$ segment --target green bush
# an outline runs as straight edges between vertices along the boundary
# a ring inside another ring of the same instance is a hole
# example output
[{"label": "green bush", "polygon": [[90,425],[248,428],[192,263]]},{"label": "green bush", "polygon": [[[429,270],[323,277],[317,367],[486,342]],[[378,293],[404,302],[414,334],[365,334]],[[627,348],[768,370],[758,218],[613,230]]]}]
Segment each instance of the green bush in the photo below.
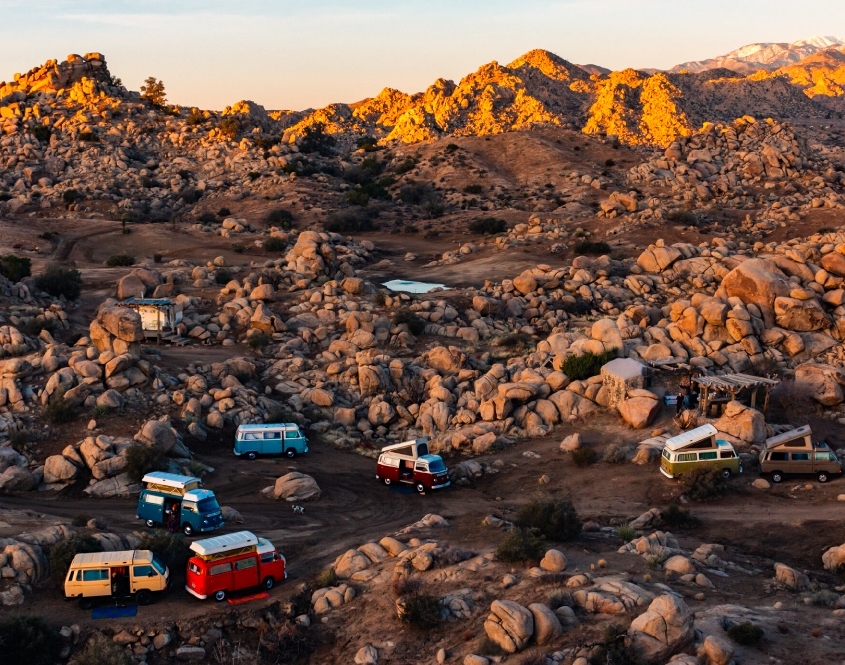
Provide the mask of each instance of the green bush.
[{"label": "green bush", "polygon": [[64,398],[64,393],[55,392],[51,397],[44,411],[44,416],[51,424],[63,424],[71,422],[77,417],[78,411],[76,406]]},{"label": "green bush", "polygon": [[570,592],[565,589],[556,589],[549,595],[547,603],[548,605],[553,611],[561,607],[574,607],[576,604]]},{"label": "green bush", "polygon": [[186,124],[189,126],[196,126],[202,124],[205,120],[204,116],[199,113],[191,113],[186,120]]},{"label": "green bush", "polygon": [[666,218],[668,222],[689,226],[693,226],[697,225],[698,220],[696,215],[690,211],[676,210],[669,213]]},{"label": "green bush", "polygon": [[21,615],[11,617],[0,623],[0,650],[2,650],[4,665],[53,665],[60,660],[61,643],[58,633],[46,624],[43,618],[29,615]]},{"label": "green bush", "polygon": [[153,471],[163,471],[167,469],[167,459],[165,454],[162,449],[156,446],[148,446],[141,444],[133,444],[126,452],[126,462],[127,460],[126,472],[134,482],[140,482],[144,475]]},{"label": "green bush", "polygon": [[397,164],[394,168],[394,172],[398,175],[402,175],[414,169],[416,165],[416,160],[410,157],[408,157],[402,161]]},{"label": "green bush", "polygon": [[13,255],[0,256],[0,274],[9,280],[14,282],[18,282],[22,279],[31,275],[31,260],[27,257],[20,257]]},{"label": "green bush", "polygon": [[590,665],[640,665],[645,661],[627,644],[626,637],[627,629],[619,624],[613,624],[605,629],[600,643],[590,654],[589,661]]},{"label": "green bush", "polygon": [[218,216],[222,218],[223,218],[227,217],[231,215],[231,213],[230,209],[226,207],[223,207],[218,210],[217,215]]},{"label": "green bush", "polygon": [[471,233],[493,235],[505,232],[508,229],[505,220],[489,217],[475,219],[469,224],[468,228]]},{"label": "green bush", "polygon": [[369,196],[362,188],[358,187],[349,190],[345,193],[344,200],[350,205],[360,206],[363,207],[368,205],[369,201]]},{"label": "green bush", "polygon": [[810,601],[812,605],[822,607],[836,607],[839,601],[840,595],[837,593],[828,589],[825,589],[814,593],[809,596]]},{"label": "green bush", "polygon": [[612,464],[621,464],[627,462],[627,450],[625,446],[611,442],[605,449],[603,456],[603,461]]},{"label": "green bush", "polygon": [[483,186],[479,184],[475,183],[476,184],[469,184],[463,188],[463,192],[469,194],[475,194],[475,195],[483,193]]},{"label": "green bush", "polygon": [[291,228],[293,220],[293,215],[289,210],[281,209],[276,209],[267,214],[264,221],[271,226],[275,226],[287,229]]},{"label": "green bush", "polygon": [[326,230],[337,233],[352,233],[372,231],[374,228],[373,221],[366,211],[359,208],[357,209],[340,211],[332,214],[326,226]]},{"label": "green bush", "polygon": [[756,646],[760,643],[764,636],[764,632],[762,628],[749,622],[732,625],[727,631],[729,637],[742,646]]},{"label": "green bush", "polygon": [[430,594],[416,593],[401,598],[401,605],[403,609],[400,616],[402,621],[417,629],[425,629],[430,628],[436,625],[441,621],[440,604],[438,597]]},{"label": "green bush", "polygon": [[686,489],[686,493],[689,498],[694,501],[703,501],[723,495],[727,490],[727,480],[723,478],[719,469],[707,468],[697,468],[683,475],[681,479]]},{"label": "green bush", "polygon": [[272,340],[266,333],[260,331],[253,334],[248,337],[247,342],[250,348],[257,351],[264,348],[270,344]]},{"label": "green bush", "polygon": [[612,250],[609,244],[603,241],[590,241],[585,240],[577,242],[574,246],[574,252],[579,255],[602,255],[609,254]]},{"label": "green bush", "polygon": [[217,224],[218,220],[217,216],[210,212],[205,212],[201,215],[200,215],[197,221],[202,224],[209,225]]},{"label": "green bush", "polygon": [[76,554],[85,553],[93,553],[103,551],[100,543],[89,534],[75,534],[57,543],[50,550],[49,559],[51,576],[55,584],[61,588],[71,563]]},{"label": "green bush", "polygon": [[300,151],[304,153],[317,153],[323,156],[331,156],[333,153],[333,148],[337,142],[335,138],[326,133],[324,123],[316,123],[313,125],[305,128],[303,136],[298,139],[297,144]]},{"label": "green bush", "polygon": [[665,525],[672,529],[691,529],[701,525],[701,520],[694,516],[687,510],[681,508],[676,504],[670,504],[661,514],[662,520]]},{"label": "green bush", "polygon": [[130,656],[124,648],[116,644],[101,633],[95,633],[88,641],[82,651],[74,657],[74,661],[76,665],[134,665],[135,661]]},{"label": "green bush", "polygon": [[191,555],[189,545],[181,534],[173,534],[163,530],[156,530],[144,534],[141,539],[136,549],[151,550],[166,565],[173,571],[184,571],[187,562]]},{"label": "green bush", "polygon": [[77,190],[73,189],[69,189],[64,191],[62,195],[63,202],[68,205],[72,204],[82,197],[82,196]]},{"label": "green bush", "polygon": [[91,131],[85,131],[78,134],[78,140],[85,142],[99,142],[99,136],[95,132]]},{"label": "green bush", "polygon": [[526,530],[535,530],[546,539],[558,542],[571,540],[579,535],[583,526],[573,505],[569,500],[559,499],[550,500],[538,500],[532,501],[522,506],[514,522],[519,527]]},{"label": "green bush", "polygon": [[616,532],[617,536],[625,542],[629,542],[636,537],[636,530],[631,526],[626,524],[619,527]]},{"label": "green bush", "polygon": [[49,127],[43,125],[39,125],[31,129],[32,135],[40,142],[45,142],[49,140],[51,135],[51,131]]},{"label": "green bush", "polygon": [[503,542],[496,551],[496,555],[499,560],[506,562],[538,561],[544,556],[546,548],[544,540],[537,529],[526,529],[514,526],[508,533]]},{"label": "green bush", "polygon": [[280,424],[297,422],[294,412],[288,409],[280,408],[274,408],[269,411],[265,419],[265,424]]},{"label": "green bush", "polygon": [[400,325],[405,324],[410,332],[415,336],[420,336],[424,332],[427,322],[414,312],[406,308],[402,308],[394,313],[392,320],[394,325]]},{"label": "green bush", "polygon": [[73,517],[72,522],[72,526],[80,528],[86,526],[88,522],[91,518],[88,515],[80,514]]},{"label": "green bush", "polygon": [[587,467],[597,462],[599,458],[597,451],[591,447],[587,446],[582,446],[572,451],[571,453],[573,461],[578,467]]},{"label": "green bush", "polygon": [[334,586],[337,582],[337,576],[334,569],[330,567],[325,569],[319,573],[315,579],[315,584],[316,588],[324,588]]},{"label": "green bush", "polygon": [[262,248],[266,251],[276,253],[284,252],[287,247],[288,243],[282,238],[274,236],[268,236],[262,243]]},{"label": "green bush", "polygon": [[232,140],[236,138],[240,132],[240,122],[233,116],[228,116],[222,119],[217,125],[217,129],[223,137],[229,140]]},{"label": "green bush", "polygon": [[110,267],[118,267],[131,266],[135,264],[135,257],[127,254],[117,254],[109,257],[106,261],[106,265]]},{"label": "green bush", "polygon": [[571,355],[564,360],[561,370],[572,380],[584,380],[600,373],[601,367],[617,356],[617,349],[611,349],[599,354],[595,354],[591,352],[587,352],[581,355]]},{"label": "green bush", "polygon": [[66,268],[56,265],[51,265],[40,275],[35,279],[35,286],[39,289],[55,297],[64,297],[68,300],[74,300],[78,298],[81,292],[82,284],[81,274],[77,270],[70,268]]},{"label": "green bush", "polygon": [[214,278],[217,285],[225,285],[232,280],[232,274],[230,270],[223,268],[218,268],[215,272]]}]

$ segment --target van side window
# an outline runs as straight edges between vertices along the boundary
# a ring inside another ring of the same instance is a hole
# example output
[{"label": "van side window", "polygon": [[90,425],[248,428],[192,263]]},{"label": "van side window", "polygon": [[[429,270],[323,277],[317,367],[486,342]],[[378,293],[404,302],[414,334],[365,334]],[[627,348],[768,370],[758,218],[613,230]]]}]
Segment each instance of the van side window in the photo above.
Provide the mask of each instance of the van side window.
[{"label": "van side window", "polygon": [[284,438],[287,439],[295,439],[300,437],[300,433],[298,431],[294,430],[286,430],[284,434]]},{"label": "van side window", "polygon": [[687,462],[696,460],[696,453],[683,453],[678,455],[678,462]]},{"label": "van side window", "polygon": [[260,438],[258,434],[249,432],[243,434],[243,440],[255,440],[259,438]]},{"label": "van side window", "polygon": [[227,563],[222,563],[212,566],[209,571],[210,575],[216,575],[231,572],[232,566],[230,562],[225,562]]},{"label": "van side window", "polygon": [[769,461],[786,461],[788,458],[788,453],[784,452],[772,452],[769,457]]},{"label": "van side window", "polygon": [[713,452],[703,452],[699,454],[699,459],[702,460],[713,460],[717,459],[717,454],[714,450]]},{"label": "van side window", "polygon": [[268,553],[262,553],[260,559],[262,564],[266,564],[271,563],[274,559],[275,552],[270,552]]},{"label": "van side window", "polygon": [[182,505],[182,510],[188,512],[197,512],[196,504],[192,502],[184,501]]},{"label": "van side window", "polygon": [[82,571],[83,575],[82,576],[82,581],[100,581],[109,579],[109,574],[107,569],[91,569]]},{"label": "van side window", "polygon": [[70,582],[73,581],[74,576],[74,572],[72,568],[69,573],[68,580],[66,580]]},{"label": "van side window", "polygon": [[133,566],[133,577],[148,577],[153,576],[153,570],[152,566],[143,565],[145,566]]},{"label": "van side window", "polygon": [[195,563],[190,563],[189,566],[189,570],[193,573],[197,575],[202,575],[202,569]]},{"label": "van side window", "polygon": [[245,570],[256,566],[256,559],[253,557],[250,557],[236,561],[234,567],[236,571]]},{"label": "van side window", "polygon": [[815,452],[815,461],[835,461],[835,457],[832,453],[826,452]]},{"label": "van side window", "polygon": [[264,432],[264,439],[280,439],[281,437],[281,433],[277,431],[275,432]]},{"label": "van side window", "polygon": [[164,505],[164,498],[163,496],[150,493],[146,493],[144,497],[144,502],[155,505]]},{"label": "van side window", "polygon": [[735,453],[730,451],[724,451],[720,452],[720,458],[723,459],[731,459],[735,457]]},{"label": "van side window", "polygon": [[809,461],[810,457],[809,453],[792,453],[790,458],[794,461]]}]

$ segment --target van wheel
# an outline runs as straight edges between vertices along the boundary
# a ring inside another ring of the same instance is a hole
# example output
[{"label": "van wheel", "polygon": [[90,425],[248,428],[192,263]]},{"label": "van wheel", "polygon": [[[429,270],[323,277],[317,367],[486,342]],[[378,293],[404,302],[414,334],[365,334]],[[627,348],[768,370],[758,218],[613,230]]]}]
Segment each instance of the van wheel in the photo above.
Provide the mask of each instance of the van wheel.
[{"label": "van wheel", "polygon": [[257,456],[255,452],[247,452],[245,456],[247,460],[255,460]]},{"label": "van wheel", "polygon": [[725,479],[729,479],[731,476],[731,470],[726,468],[721,471],[721,477]]},{"label": "van wheel", "polygon": [[220,590],[216,592],[215,591],[214,598],[217,602],[221,602],[225,600],[226,598],[226,591],[224,590]]},{"label": "van wheel", "polygon": [[775,471],[771,473],[770,478],[773,483],[779,483],[783,481],[783,476],[782,472],[778,471]]},{"label": "van wheel", "polygon": [[272,577],[268,577],[264,579],[263,585],[265,589],[270,590],[274,587],[275,583],[275,581]]},{"label": "van wheel", "polygon": [[79,607],[84,610],[88,610],[92,609],[93,605],[93,601],[88,598],[80,597],[79,602]]},{"label": "van wheel", "polygon": [[420,493],[424,493],[426,488],[425,487],[421,482],[417,482],[415,488],[416,486],[416,490]]},{"label": "van wheel", "polygon": [[186,523],[183,527],[182,530],[185,536],[189,536],[190,537],[193,533],[193,528],[191,525]]},{"label": "van wheel", "polygon": [[819,482],[820,483],[824,483],[828,482],[829,478],[829,476],[827,472],[820,472],[817,477]]},{"label": "van wheel", "polygon": [[389,486],[391,483],[391,479],[389,478],[385,478],[384,477],[383,482],[386,486]]},{"label": "van wheel", "polygon": [[149,528],[154,528],[155,526],[155,522],[152,520],[149,519],[145,521],[146,526]]},{"label": "van wheel", "polygon": [[151,604],[152,600],[152,595],[149,590],[143,589],[136,592],[136,602],[141,606],[145,606]]},{"label": "van wheel", "polygon": [[285,451],[286,458],[287,456],[290,460],[296,457],[296,450],[292,448],[290,448]]}]

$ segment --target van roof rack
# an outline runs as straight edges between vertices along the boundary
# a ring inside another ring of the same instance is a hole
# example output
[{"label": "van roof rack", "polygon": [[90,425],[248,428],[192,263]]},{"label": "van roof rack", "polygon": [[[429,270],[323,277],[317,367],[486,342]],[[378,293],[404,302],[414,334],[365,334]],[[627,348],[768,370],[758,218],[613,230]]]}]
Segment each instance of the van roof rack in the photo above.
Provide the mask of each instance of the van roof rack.
[{"label": "van roof rack", "polygon": [[665,447],[673,452],[703,440],[716,434],[718,430],[711,424],[706,424],[687,432],[677,435],[666,440]]},{"label": "van roof rack", "polygon": [[153,556],[151,550],[124,550],[120,551],[87,553],[80,553],[75,555],[72,562],[72,566],[82,567],[98,565],[111,565],[126,566],[134,564],[151,562]]},{"label": "van roof rack", "polygon": [[260,540],[250,531],[242,531],[196,541],[190,545],[190,549],[203,559],[220,558],[220,555],[229,556],[254,551]]}]

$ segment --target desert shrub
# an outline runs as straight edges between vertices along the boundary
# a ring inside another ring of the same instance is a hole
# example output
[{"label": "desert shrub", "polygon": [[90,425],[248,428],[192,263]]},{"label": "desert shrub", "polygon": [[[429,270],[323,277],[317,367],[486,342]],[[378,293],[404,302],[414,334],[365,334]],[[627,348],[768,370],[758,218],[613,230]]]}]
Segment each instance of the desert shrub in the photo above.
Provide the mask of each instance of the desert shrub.
[{"label": "desert shrub", "polygon": [[265,424],[280,424],[297,422],[295,414],[288,409],[280,408],[273,408],[268,413],[265,419]]},{"label": "desert shrub", "polygon": [[457,144],[453,143],[449,143],[445,148],[446,153],[451,153],[456,151],[460,148]]},{"label": "desert shrub", "polygon": [[626,628],[619,624],[614,624],[604,629],[601,642],[590,654],[589,661],[590,665],[640,665],[645,661],[626,643]]},{"label": "desert shrub", "polygon": [[66,400],[63,393],[56,392],[52,396],[44,411],[44,416],[51,424],[62,424],[71,422],[77,417],[78,413],[77,407],[72,403]]},{"label": "desert shrub", "polygon": [[197,221],[202,224],[208,225],[217,224],[218,220],[217,216],[210,212],[205,212],[199,216]]},{"label": "desert shrub", "polygon": [[232,274],[230,270],[224,268],[220,268],[215,271],[215,283],[218,285],[225,285],[232,280]]},{"label": "desert shrub", "polygon": [[186,118],[186,124],[189,126],[196,126],[202,124],[205,120],[204,116],[200,113],[194,112]]},{"label": "desert shrub", "polygon": [[62,195],[62,199],[64,203],[68,205],[73,203],[78,200],[81,196],[77,190],[73,189],[69,189],[64,191]]},{"label": "desert shrub", "polygon": [[334,569],[330,567],[325,569],[319,573],[315,579],[315,584],[316,588],[323,588],[333,586],[336,584],[338,579]]},{"label": "desert shrub", "polygon": [[529,530],[535,529],[545,538],[554,541],[567,541],[576,537],[581,531],[582,523],[571,501],[562,499],[532,501],[522,506],[514,523],[519,527]]},{"label": "desert shrub", "polygon": [[814,593],[809,596],[810,601],[812,605],[822,607],[833,607],[837,606],[840,596],[839,594],[828,589],[825,589]]},{"label": "desert shrub", "polygon": [[49,558],[51,577],[57,586],[62,587],[70,565],[76,554],[102,552],[102,545],[89,534],[75,534],[57,543],[50,550]]},{"label": "desert shrub", "polygon": [[173,534],[163,530],[156,530],[151,532],[146,532],[140,539],[137,549],[150,550],[166,565],[173,571],[183,571],[191,554],[189,545],[181,534]]},{"label": "desert shrub", "polygon": [[674,529],[689,529],[694,528],[700,525],[701,521],[687,510],[681,508],[676,504],[672,504],[662,511],[661,515],[663,523],[668,527]]},{"label": "desert shrub", "polygon": [[523,349],[527,346],[531,339],[529,336],[523,333],[510,333],[503,336],[496,341],[496,346],[512,350],[519,349]]},{"label": "desert shrub", "polygon": [[430,195],[433,191],[429,185],[425,184],[420,184],[409,180],[409,183],[401,188],[398,194],[399,200],[406,204],[415,205],[421,204],[426,197]]},{"label": "desert shrub", "polygon": [[742,646],[757,646],[761,641],[764,636],[764,632],[762,628],[750,622],[746,622],[739,624],[735,624],[728,628],[727,633],[730,638]]},{"label": "desert shrub", "polygon": [[64,297],[68,300],[74,300],[78,298],[81,292],[82,282],[81,274],[77,270],[70,268],[66,268],[56,265],[51,265],[40,275],[35,279],[35,286],[39,289],[55,297]]},{"label": "desert shrub", "polygon": [[153,75],[145,79],[144,84],[140,88],[142,99],[148,102],[151,106],[159,108],[163,107],[166,102],[166,94],[165,87],[162,80],[157,80]]},{"label": "desert shrub", "polygon": [[394,172],[398,175],[402,175],[412,170],[416,165],[416,160],[410,157],[409,157],[398,163],[394,168]]},{"label": "desert shrub", "polygon": [[504,650],[495,642],[487,636],[485,635],[480,641],[475,650],[476,653],[483,656],[500,656],[505,655]]},{"label": "desert shrub", "polygon": [[545,542],[540,533],[537,529],[527,529],[519,527],[514,527],[507,534],[504,541],[496,550],[496,555],[499,560],[507,562],[520,562],[541,559],[545,553]]},{"label": "desert shrub", "polygon": [[378,150],[377,139],[374,137],[367,135],[361,137],[356,141],[356,145],[358,149],[362,149],[366,152],[372,152]]},{"label": "desert shrub", "polygon": [[250,348],[255,351],[260,350],[268,346],[272,342],[271,337],[262,331],[258,331],[248,337],[247,342]]},{"label": "desert shrub", "polygon": [[134,665],[135,661],[132,659],[124,648],[116,644],[101,633],[95,633],[88,641],[82,651],[74,657],[74,662],[78,665]]},{"label": "desert shrub", "polygon": [[43,618],[29,615],[21,615],[8,618],[0,623],[0,649],[2,649],[4,665],[52,665],[60,660],[61,643],[58,633],[46,624]]},{"label": "desert shrub", "polygon": [[610,167],[615,166],[615,161],[612,159],[606,159],[605,162],[605,166]]},{"label": "desert shrub", "polygon": [[428,217],[432,219],[441,217],[445,212],[446,208],[441,198],[437,194],[432,194],[424,199],[421,205],[421,207]]},{"label": "desert shrub", "polygon": [[436,596],[430,594],[420,593],[415,593],[401,598],[403,610],[400,615],[401,620],[416,629],[426,629],[436,625],[441,621],[440,605],[439,600]]},{"label": "desert shrub", "polygon": [[392,591],[396,597],[401,597],[419,593],[421,586],[421,581],[417,578],[413,578],[405,576],[400,576],[392,578],[391,585]]},{"label": "desert shrub", "polygon": [[469,194],[481,194],[483,190],[483,186],[474,182],[473,184],[466,185],[463,189],[463,192]]},{"label": "desert shrub", "polygon": [[333,148],[337,142],[335,138],[326,133],[324,123],[315,123],[314,125],[305,128],[303,136],[298,139],[297,144],[301,152],[306,153],[317,153],[323,156],[331,156],[333,153]]},{"label": "desert shrub", "polygon": [[31,131],[32,135],[40,142],[44,142],[49,140],[51,135],[51,131],[49,127],[42,125],[34,127]]},{"label": "desert shrub", "polygon": [[616,535],[626,543],[632,541],[636,536],[636,530],[631,526],[626,524],[621,526],[617,529]]},{"label": "desert shrub", "polygon": [[91,414],[93,418],[98,418],[106,415],[110,411],[110,407],[106,404],[102,404],[96,405],[91,409]]},{"label": "desert shrub", "polygon": [[[310,662],[310,656],[317,646],[307,630],[292,622],[288,621],[279,624],[264,638],[264,642],[268,644],[268,648],[274,655],[273,663],[299,663]],[[240,655],[231,662],[240,662]]]},{"label": "desert shrub", "polygon": [[222,217],[222,218],[230,216],[232,214],[230,209],[226,207],[222,207],[217,211],[217,216]]},{"label": "desert shrub", "polygon": [[627,462],[627,451],[625,447],[619,444],[613,443],[606,446],[603,456],[603,461],[612,464],[621,464]]},{"label": "desert shrub", "polygon": [[72,522],[72,526],[77,527],[85,527],[91,518],[88,515],[80,514],[73,517]]},{"label": "desert shrub", "polygon": [[153,471],[163,471],[167,469],[167,459],[165,454],[162,449],[156,446],[148,446],[141,444],[135,444],[128,448],[126,452],[126,462],[127,460],[126,472],[134,482],[140,482],[144,475]]},{"label": "desert shrub", "polygon": [[363,207],[369,204],[369,195],[361,188],[354,188],[347,191],[344,197],[345,201],[350,205],[359,206]]},{"label": "desert shrub", "polygon": [[268,236],[262,243],[262,247],[265,251],[272,252],[283,252],[287,247],[287,242],[282,238],[275,236]]},{"label": "desert shrub", "polygon": [[233,116],[228,116],[222,119],[217,125],[217,129],[224,138],[231,140],[235,139],[240,132],[240,122]]},{"label": "desert shrub", "polygon": [[0,256],[0,274],[9,280],[14,282],[18,282],[22,279],[31,275],[31,260],[27,257],[20,257],[13,255]]},{"label": "desert shrub", "polygon": [[244,252],[245,248],[243,244],[241,243],[233,243],[231,246],[231,250],[235,253],[240,254]]},{"label": "desert shrub", "polygon": [[649,556],[646,558],[646,562],[649,568],[658,568],[664,564],[667,560],[669,556],[665,553]]},{"label": "desert shrub", "polygon": [[259,178],[262,174],[258,171],[251,171],[247,173],[247,177],[252,181],[253,181]]},{"label": "desert shrub", "polygon": [[469,224],[468,229],[471,233],[478,234],[484,234],[493,235],[505,232],[508,229],[505,220],[489,217],[475,219]]},{"label": "desert shrub", "polygon": [[37,237],[44,240],[51,241],[58,237],[58,233],[54,231],[45,231],[38,234]]},{"label": "desert shrub", "polygon": [[681,210],[670,211],[666,217],[667,221],[670,222],[687,226],[696,225],[698,220],[695,214],[689,211]]},{"label": "desert shrub", "polygon": [[351,233],[372,231],[374,227],[373,222],[371,218],[365,210],[358,209],[346,210],[336,212],[331,215],[326,226],[326,230],[337,233]]},{"label": "desert shrub", "polygon": [[83,131],[78,134],[78,140],[85,142],[99,142],[99,136],[95,132],[91,131]]},{"label": "desert shrub", "polygon": [[109,257],[106,261],[106,265],[110,267],[116,267],[131,266],[135,264],[135,257],[127,254],[117,254]]},{"label": "desert shrub", "polygon": [[577,242],[574,246],[574,252],[579,255],[601,255],[608,254],[612,251],[610,245],[603,241],[591,241],[584,240]]},{"label": "desert shrub", "polygon": [[575,607],[575,602],[570,592],[565,589],[556,589],[548,596],[548,606],[553,610],[566,606],[567,607]]},{"label": "desert shrub", "polygon": [[600,354],[596,354],[589,352],[579,355],[571,355],[565,359],[561,369],[571,380],[583,380],[599,374],[602,366],[617,356],[617,349],[611,349]]},{"label": "desert shrub", "polygon": [[293,216],[291,212],[287,210],[279,208],[269,212],[265,218],[266,223],[271,226],[275,226],[287,229],[291,227],[293,220]]},{"label": "desert shrub", "polygon": [[681,479],[686,489],[686,493],[689,498],[694,501],[702,501],[723,495],[727,489],[727,484],[726,479],[722,477],[720,470],[711,468],[697,468],[683,475]]},{"label": "desert shrub", "polygon": [[402,308],[393,314],[393,325],[407,325],[409,331],[415,336],[419,336],[424,332],[427,322],[414,312],[406,308]]},{"label": "desert shrub", "polygon": [[822,234],[835,232],[837,230],[833,227],[825,226],[818,228],[817,233]]},{"label": "desert shrub", "polygon": [[583,446],[571,451],[572,459],[576,466],[584,468],[597,462],[599,458],[597,451],[591,447],[587,446]]}]

